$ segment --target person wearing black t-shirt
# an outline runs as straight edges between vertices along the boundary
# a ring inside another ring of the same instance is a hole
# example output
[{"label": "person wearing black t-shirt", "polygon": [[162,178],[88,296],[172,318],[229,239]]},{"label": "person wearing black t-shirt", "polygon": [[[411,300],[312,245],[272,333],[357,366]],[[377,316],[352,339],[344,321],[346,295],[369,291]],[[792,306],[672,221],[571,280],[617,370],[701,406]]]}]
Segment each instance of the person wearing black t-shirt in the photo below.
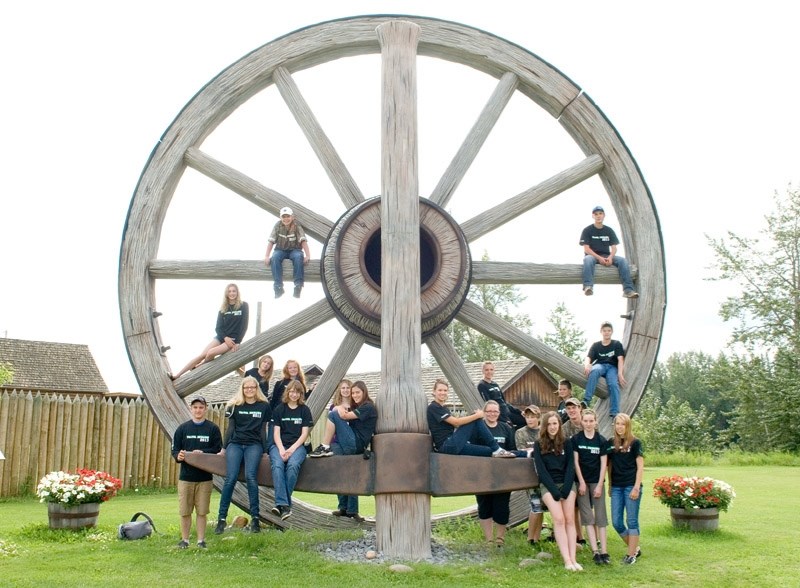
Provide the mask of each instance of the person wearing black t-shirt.
[{"label": "person wearing black t-shirt", "polygon": [[273,435],[273,443],[269,450],[270,460],[275,496],[275,505],[270,512],[284,520],[291,516],[291,497],[299,475],[301,467],[306,458],[307,453],[304,445],[313,424],[313,418],[310,409],[304,404],[305,388],[299,380],[292,380],[286,387],[283,397],[283,403],[276,408],[272,415]]},{"label": "person wearing black t-shirt", "polygon": [[268,403],[254,377],[242,378],[238,391],[227,404],[225,415],[228,421],[222,452],[226,459],[226,476],[221,494],[216,534],[222,534],[226,527],[226,519],[234,488],[243,463],[249,502],[252,532],[260,532],[260,511],[257,475],[262,455],[267,449],[266,429],[271,413]]},{"label": "person wearing black t-shirt", "polygon": [[[489,542],[494,542],[497,547],[502,547],[505,543],[504,539],[510,515],[510,491],[490,494],[476,495],[478,510],[479,522],[484,534],[484,538]],[[500,407],[496,401],[490,400],[484,404],[484,421],[487,427],[500,447],[511,452],[516,452],[517,448],[515,441],[514,429],[510,424],[499,420],[501,413]],[[516,454],[521,457],[527,457],[527,452],[521,451]]]},{"label": "person wearing black t-shirt", "polygon": [[579,243],[583,248],[584,252],[583,275],[582,273],[584,294],[588,296],[593,295],[593,287],[595,267],[598,264],[609,267],[613,265],[617,267],[623,287],[623,296],[627,298],[637,298],[638,294],[634,288],[627,259],[616,255],[617,246],[620,242],[612,228],[604,225],[605,212],[601,206],[597,206],[592,210],[593,223],[582,230]]},{"label": "person wearing black t-shirt", "polygon": [[483,379],[478,383],[477,388],[483,400],[486,402],[491,400],[498,403],[500,410],[500,416],[499,421],[510,424],[515,429],[520,428],[525,426],[525,420],[519,409],[514,406],[507,403],[500,387],[493,379],[495,368],[494,364],[490,361],[485,361],[482,367],[483,375]]},{"label": "person wearing black t-shirt", "polygon": [[619,412],[620,394],[620,385],[626,385],[624,376],[625,352],[621,342],[612,339],[613,329],[611,323],[606,321],[601,324],[601,340],[592,344],[584,361],[584,372],[587,377],[587,383],[584,396],[584,402],[588,408],[593,396],[598,380],[603,376],[606,380],[609,394],[610,408],[609,414],[612,418]]},{"label": "person wearing black t-shirt", "polygon": [[544,415],[538,441],[534,445],[534,459],[536,471],[539,477],[542,500],[550,512],[553,524],[553,532],[566,569],[579,572],[583,567],[576,561],[576,552],[577,548],[575,522],[575,503],[576,497],[573,450],[570,440],[564,438],[561,420],[556,412],[549,412]]},{"label": "person wearing black t-shirt", "polygon": [[450,411],[445,405],[449,394],[449,385],[444,379],[437,379],[434,384],[433,400],[429,405],[427,411],[427,419],[435,451],[442,453],[454,455],[464,455],[492,457],[516,457],[514,453],[502,449],[484,423],[484,411],[480,409],[475,410],[473,414],[461,417],[453,416]]},{"label": "person wearing black t-shirt", "polygon": [[609,493],[611,501],[612,524],[627,546],[627,553],[622,564],[633,565],[641,554],[639,547],[640,533],[638,517],[640,507],[643,472],[643,451],[641,441],[633,436],[631,419],[626,413],[618,413],[614,419],[614,434],[607,444],[609,483]]},{"label": "person wearing black t-shirt", "polygon": [[[365,452],[370,445],[377,423],[377,411],[375,405],[370,398],[366,384],[362,381],[357,381],[351,385],[349,390],[350,398],[349,406],[342,403],[335,406],[329,411],[322,442],[309,456],[313,458],[324,457],[334,455],[353,455]],[[365,519],[358,514],[358,504],[357,497],[349,497],[345,502],[345,511],[337,514],[352,518],[362,523]],[[340,508],[343,503],[340,499]]]},{"label": "person wearing black t-shirt", "polygon": [[186,452],[218,453],[222,447],[222,439],[219,427],[214,423],[206,419],[207,403],[204,397],[197,396],[190,402],[191,419],[178,426],[173,437],[172,450],[173,457],[180,465],[178,488],[181,540],[178,546],[183,549],[188,548],[193,509],[196,513],[197,546],[204,549],[207,516],[209,512],[212,487],[212,474],[185,463]]},{"label": "person wearing black t-shirt", "polygon": [[199,355],[191,360],[175,375],[169,374],[170,378],[174,380],[178,378],[186,372],[194,369],[200,365],[230,351],[237,351],[243,340],[248,327],[249,317],[249,307],[247,303],[241,300],[240,292],[236,284],[231,283],[226,286],[225,294],[217,318],[214,338]]},{"label": "person wearing black t-shirt", "polygon": [[273,411],[283,403],[285,389],[291,381],[296,380],[302,384],[304,390],[306,390],[304,399],[308,398],[312,392],[307,385],[305,375],[298,361],[293,359],[286,361],[281,373],[282,379],[276,382],[273,388],[273,392],[269,402]]},{"label": "person wearing black t-shirt", "polygon": [[244,375],[246,377],[253,377],[258,381],[260,388],[265,397],[269,397],[269,388],[272,377],[274,366],[273,358],[269,355],[265,355],[259,358],[257,367],[252,368],[246,371]]},{"label": "person wearing black t-shirt", "polygon": [[[595,412],[586,408],[582,413],[582,430],[572,437],[572,442],[575,459],[575,469],[578,482],[578,493],[577,500],[580,513],[580,519],[586,528],[590,546],[593,551],[593,560],[597,565],[609,564],[610,560],[607,550],[607,527],[608,523],[605,504],[604,483],[606,473],[607,457],[607,440],[596,431],[597,420]],[[600,546],[598,551],[598,539]]]}]

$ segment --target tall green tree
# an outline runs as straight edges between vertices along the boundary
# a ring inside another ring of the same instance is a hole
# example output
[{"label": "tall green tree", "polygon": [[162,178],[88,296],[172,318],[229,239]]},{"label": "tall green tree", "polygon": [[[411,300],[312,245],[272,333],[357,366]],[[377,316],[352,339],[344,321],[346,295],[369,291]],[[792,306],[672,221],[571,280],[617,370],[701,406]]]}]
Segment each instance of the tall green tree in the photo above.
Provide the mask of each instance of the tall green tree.
[{"label": "tall green tree", "polygon": [[584,331],[577,326],[574,315],[568,309],[564,302],[559,302],[551,312],[547,320],[553,329],[545,333],[543,340],[548,346],[581,363],[587,352],[587,341]]},{"label": "tall green tree", "polygon": [[[725,321],[736,321],[732,342],[741,344],[745,352],[732,356],[726,373],[717,372],[717,376],[727,381],[727,395],[734,404],[730,416],[732,434],[742,448],[750,450],[778,450],[797,451],[800,440],[796,415],[800,413],[800,304],[800,191],[790,185],[784,194],[774,193],[775,210],[765,216],[765,225],[759,238],[748,238],[729,232],[725,239],[708,239],[716,258],[716,275],[710,279],[734,282],[736,294],[727,298],[721,307],[720,314]],[[731,381],[728,374],[736,374],[737,380]]]},{"label": "tall green tree", "polygon": [[[472,285],[468,294],[468,299],[478,305],[526,333],[530,334],[532,322],[527,315],[517,312],[516,308],[526,299],[517,286],[505,284],[478,284]],[[488,360],[503,360],[521,358],[519,354],[494,340],[464,325],[456,320],[447,327],[446,331],[452,340],[455,348],[464,362],[476,362]],[[488,253],[484,253],[482,260],[489,261]]]},{"label": "tall green tree", "polygon": [[727,298],[720,308],[720,315],[726,321],[735,321],[734,340],[743,344],[750,353],[762,350],[771,355],[779,349],[789,350],[800,362],[800,190],[789,187],[784,195],[774,193],[775,211],[765,216],[765,227],[760,231],[761,237],[748,238],[729,231],[725,239],[708,238],[716,259],[714,267],[718,274],[709,279],[729,281],[736,285],[735,294]]}]

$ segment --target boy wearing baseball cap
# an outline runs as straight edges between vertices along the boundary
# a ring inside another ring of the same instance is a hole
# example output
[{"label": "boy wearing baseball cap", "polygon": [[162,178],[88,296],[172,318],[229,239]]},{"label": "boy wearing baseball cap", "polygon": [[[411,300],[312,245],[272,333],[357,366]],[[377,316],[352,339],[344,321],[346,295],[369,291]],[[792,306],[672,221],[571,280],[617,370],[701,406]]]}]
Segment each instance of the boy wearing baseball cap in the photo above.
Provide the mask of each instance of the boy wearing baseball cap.
[{"label": "boy wearing baseball cap", "polygon": [[192,418],[178,426],[173,438],[172,451],[173,457],[180,465],[178,488],[181,540],[177,546],[183,550],[189,546],[192,512],[196,512],[197,545],[201,548],[206,548],[205,536],[212,486],[212,474],[185,463],[184,459],[187,452],[219,453],[222,447],[222,439],[219,427],[214,423],[206,419],[207,403],[203,396],[197,396],[192,399],[190,406]]},{"label": "boy wearing baseball cap", "polygon": [[584,294],[590,297],[593,293],[593,281],[596,263],[608,267],[613,266],[617,267],[623,287],[623,296],[627,298],[637,298],[638,294],[634,288],[627,260],[623,257],[615,255],[619,241],[614,230],[604,224],[605,213],[603,207],[595,206],[592,211],[594,222],[582,230],[579,243],[583,248],[584,252],[583,273],[583,286]]}]

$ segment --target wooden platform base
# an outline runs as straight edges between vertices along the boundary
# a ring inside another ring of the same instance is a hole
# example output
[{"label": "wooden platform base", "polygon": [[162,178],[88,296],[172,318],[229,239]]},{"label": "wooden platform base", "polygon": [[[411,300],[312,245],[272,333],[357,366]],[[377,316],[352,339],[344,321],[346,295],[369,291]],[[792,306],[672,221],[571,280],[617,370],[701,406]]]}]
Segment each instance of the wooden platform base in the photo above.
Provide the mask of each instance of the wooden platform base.
[{"label": "wooden platform base", "polygon": [[[539,484],[531,458],[494,458],[446,455],[432,452],[430,435],[411,433],[385,433],[373,437],[373,449],[368,460],[362,455],[341,456],[307,459],[303,465],[296,486],[296,490],[319,493],[350,495],[368,495],[398,493],[425,493],[434,496],[451,496],[475,494],[487,494],[532,488]],[[190,453],[186,455],[186,463],[223,477],[226,473],[225,456],[216,454]],[[258,483],[262,486],[273,486],[269,456],[262,456],[258,472]],[[238,479],[244,481],[243,469]]]}]

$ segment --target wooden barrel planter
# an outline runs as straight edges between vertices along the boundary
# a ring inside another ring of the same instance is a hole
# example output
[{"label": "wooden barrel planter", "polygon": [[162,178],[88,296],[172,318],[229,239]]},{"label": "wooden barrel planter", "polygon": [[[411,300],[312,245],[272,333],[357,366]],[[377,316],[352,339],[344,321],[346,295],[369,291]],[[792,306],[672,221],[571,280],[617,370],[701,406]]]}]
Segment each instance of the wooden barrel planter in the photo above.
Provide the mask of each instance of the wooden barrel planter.
[{"label": "wooden barrel planter", "polygon": [[687,529],[694,532],[715,531],[718,529],[719,521],[719,512],[718,508],[692,509],[671,508],[670,510],[673,527],[681,529]]},{"label": "wooden barrel planter", "polygon": [[76,505],[63,505],[59,503],[47,503],[49,526],[52,529],[78,529],[95,527],[98,519],[100,507],[100,503],[88,503]]}]

